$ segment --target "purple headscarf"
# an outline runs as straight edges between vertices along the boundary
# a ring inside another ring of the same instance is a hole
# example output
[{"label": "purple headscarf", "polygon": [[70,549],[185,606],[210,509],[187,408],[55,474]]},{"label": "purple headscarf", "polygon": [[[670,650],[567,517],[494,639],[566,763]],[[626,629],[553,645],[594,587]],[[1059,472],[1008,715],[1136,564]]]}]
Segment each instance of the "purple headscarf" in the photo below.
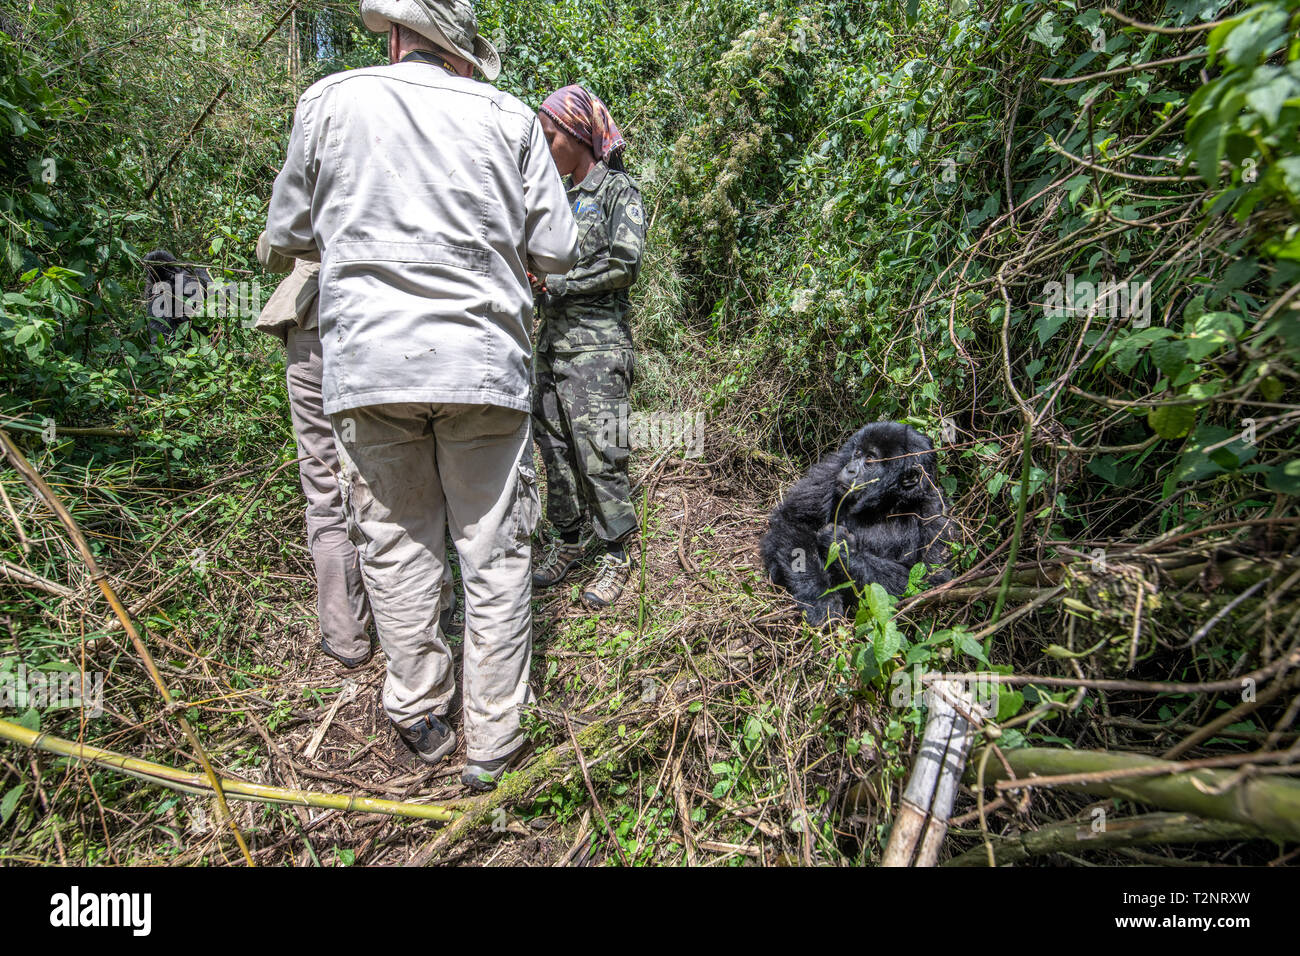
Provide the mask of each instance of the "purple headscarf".
[{"label": "purple headscarf", "polygon": [[545,100],[541,108],[556,124],[568,133],[591,147],[597,159],[608,162],[626,146],[625,142],[606,106],[600,99],[579,85],[569,85],[554,92]]}]

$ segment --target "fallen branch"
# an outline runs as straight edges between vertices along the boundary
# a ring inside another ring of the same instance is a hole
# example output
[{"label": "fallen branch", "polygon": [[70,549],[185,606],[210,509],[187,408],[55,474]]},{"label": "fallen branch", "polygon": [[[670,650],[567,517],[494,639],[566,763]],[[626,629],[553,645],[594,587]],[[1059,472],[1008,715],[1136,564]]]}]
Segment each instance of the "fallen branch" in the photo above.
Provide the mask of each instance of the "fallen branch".
[{"label": "fallen branch", "polygon": [[75,591],[65,586],[49,580],[0,558],[0,574],[23,585],[36,588],[50,594],[63,598],[69,598],[75,595]]},{"label": "fallen branch", "polygon": [[[193,795],[214,797],[215,791],[205,773],[192,773],[31,730],[8,720],[0,719],[0,738],[25,746],[115,770],[146,782]],[[354,795],[332,794],[290,789],[258,784],[222,777],[220,781],[222,792],[234,799],[269,804],[280,804],[411,817],[449,823],[459,812],[442,806],[410,803]]]},{"label": "fallen branch", "polygon": [[[505,775],[494,790],[459,805],[464,813],[410,860],[409,866],[427,865],[475,830],[490,822],[500,808],[522,804],[537,787],[547,783],[560,783],[577,768],[577,753],[572,743],[562,743],[542,753],[519,770]],[[618,737],[616,731],[619,725],[628,723],[628,714],[614,714],[590,723],[574,734],[573,739],[586,755],[585,762],[593,778],[604,780],[631,755],[653,749],[661,733],[662,720],[684,712],[685,702],[675,710],[661,712],[641,727],[639,735],[634,738],[634,726],[626,726],[625,737]]]},{"label": "fallen branch", "polygon": [[[985,775],[986,784],[1001,782],[1008,788],[1047,786],[1104,797],[1117,797],[1171,811],[1190,813],[1205,818],[1251,825],[1280,840],[1300,840],[1300,781],[1263,777],[1240,777],[1225,770],[1197,769],[1180,772],[1180,764],[1139,754],[1101,751],[1075,751],[1050,748],[1027,748],[1002,751],[1017,780],[1010,780],[1006,768],[992,761]],[[1275,761],[1285,754],[1239,755],[1263,762]]]},{"label": "fallen branch", "polygon": [[1010,685],[1037,684],[1044,686],[1079,687],[1090,689],[1178,694],[1238,691],[1252,684],[1257,684],[1279,672],[1300,666],[1300,646],[1270,664],[1240,677],[1197,683],[1075,678],[1008,674],[985,672],[951,674],[934,672],[922,676],[922,682],[927,684],[939,680],[978,681]]},{"label": "fallen branch", "polygon": [[624,865],[629,865],[629,861],[610,824],[607,816],[596,794],[580,747],[575,736],[571,722],[566,713],[565,723],[578,765],[582,775],[586,789],[592,801],[593,806],[601,821],[611,842],[617,850]]},{"label": "fallen branch", "polygon": [[[1013,864],[1033,857],[1060,852],[1073,852],[1139,845],[1164,844],[1184,844],[1258,838],[1266,835],[1250,824],[1204,819],[1186,813],[1155,813],[1133,817],[1106,821],[1102,829],[1094,831],[1091,823],[1067,822],[1052,824],[1030,832],[991,838],[998,865]],[[986,846],[981,844],[941,864],[946,867],[986,866],[987,862]]]}]

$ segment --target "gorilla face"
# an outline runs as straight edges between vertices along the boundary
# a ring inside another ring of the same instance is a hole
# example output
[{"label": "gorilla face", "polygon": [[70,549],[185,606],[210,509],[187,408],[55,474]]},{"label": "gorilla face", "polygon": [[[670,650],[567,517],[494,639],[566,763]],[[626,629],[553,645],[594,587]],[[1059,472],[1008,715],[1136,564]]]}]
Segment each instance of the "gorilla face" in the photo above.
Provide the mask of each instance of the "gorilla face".
[{"label": "gorilla face", "polygon": [[931,500],[936,492],[933,446],[929,439],[917,431],[899,423],[885,422],[864,426],[841,448],[839,455],[841,466],[836,477],[836,494],[848,511],[855,514],[880,508],[898,510],[921,505]]}]

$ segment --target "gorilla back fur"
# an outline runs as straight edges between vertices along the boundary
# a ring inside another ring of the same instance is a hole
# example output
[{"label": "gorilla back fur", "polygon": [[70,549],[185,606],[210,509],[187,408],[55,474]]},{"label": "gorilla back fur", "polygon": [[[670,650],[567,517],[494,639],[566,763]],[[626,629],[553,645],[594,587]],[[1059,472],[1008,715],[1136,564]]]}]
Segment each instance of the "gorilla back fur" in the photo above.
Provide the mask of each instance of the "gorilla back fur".
[{"label": "gorilla back fur", "polygon": [[[934,448],[929,438],[905,424],[888,422],[864,425],[838,450],[813,466],[772,512],[761,549],[765,570],[772,581],[790,591],[810,623],[817,627],[855,605],[857,592],[874,581],[896,596],[906,590],[912,566],[918,562],[940,568],[928,578],[932,584],[948,579],[945,564],[953,529],[937,479]],[[826,568],[832,542],[838,542],[837,560]],[[832,590],[851,581],[853,586]]]}]

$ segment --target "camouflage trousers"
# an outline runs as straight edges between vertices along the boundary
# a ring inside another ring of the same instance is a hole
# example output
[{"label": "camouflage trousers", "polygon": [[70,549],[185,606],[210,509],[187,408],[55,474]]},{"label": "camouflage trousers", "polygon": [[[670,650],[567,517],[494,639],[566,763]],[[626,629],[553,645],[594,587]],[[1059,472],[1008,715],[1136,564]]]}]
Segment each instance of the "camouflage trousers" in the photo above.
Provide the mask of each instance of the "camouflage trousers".
[{"label": "camouflage trousers", "polygon": [[534,436],[540,450],[547,475],[547,519],[555,529],[574,530],[585,516],[590,515],[597,536],[604,541],[617,541],[639,524],[631,501],[628,473],[629,449],[619,441],[617,423],[626,405],[633,376],[633,350],[614,348],[572,352],[535,352],[536,377],[533,401]]}]

